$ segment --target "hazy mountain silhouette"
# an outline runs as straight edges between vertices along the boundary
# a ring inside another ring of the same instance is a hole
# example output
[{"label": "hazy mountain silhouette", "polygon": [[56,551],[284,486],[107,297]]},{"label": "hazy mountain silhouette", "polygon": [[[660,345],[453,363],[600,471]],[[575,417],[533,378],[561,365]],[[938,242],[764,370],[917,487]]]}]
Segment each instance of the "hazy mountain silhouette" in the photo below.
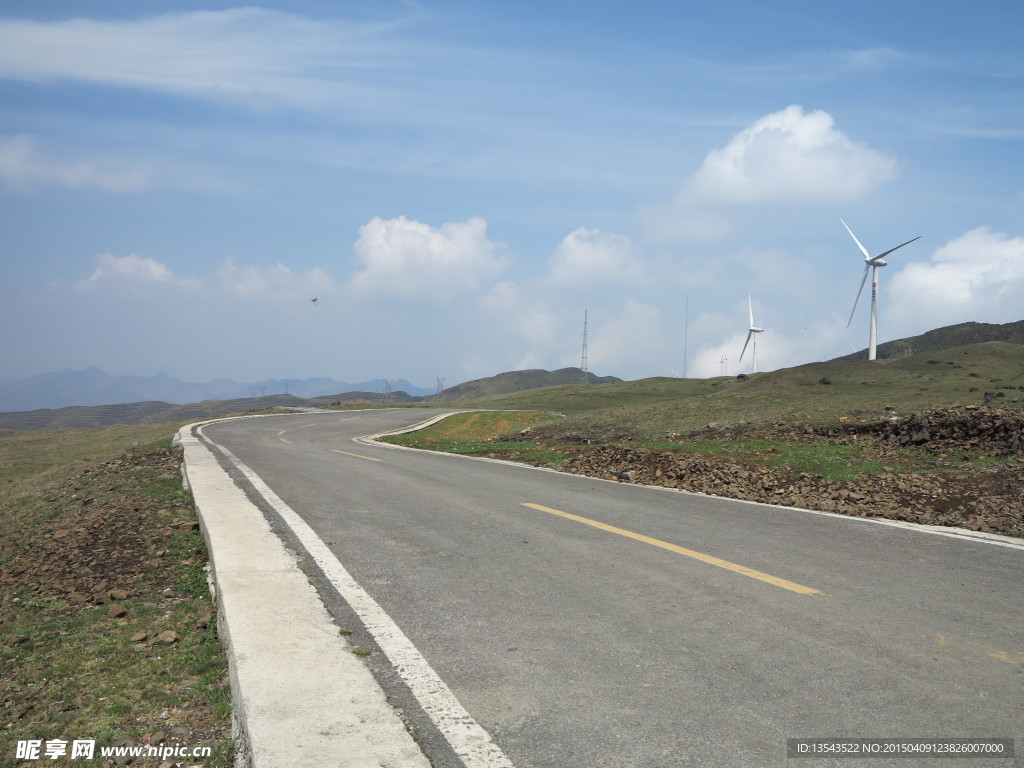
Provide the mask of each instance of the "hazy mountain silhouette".
[{"label": "hazy mountain silhouette", "polygon": [[[331,378],[273,379],[249,383],[241,383],[225,378],[203,383],[183,382],[162,372],[152,376],[112,376],[95,367],[46,373],[0,383],[0,412],[52,409],[74,406],[111,405],[146,401],[159,401],[175,404],[185,404],[211,400],[227,400],[287,394],[302,398],[318,397],[353,391],[382,392],[385,384],[383,379],[353,383],[339,382]],[[393,389],[415,395],[433,394],[436,390],[417,387],[402,378],[393,382]]]}]

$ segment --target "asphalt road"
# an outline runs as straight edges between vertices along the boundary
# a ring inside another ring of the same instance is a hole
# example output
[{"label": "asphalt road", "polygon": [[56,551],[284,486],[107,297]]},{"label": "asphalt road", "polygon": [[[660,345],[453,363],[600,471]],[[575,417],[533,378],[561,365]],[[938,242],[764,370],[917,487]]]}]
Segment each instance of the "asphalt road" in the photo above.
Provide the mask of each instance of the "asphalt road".
[{"label": "asphalt road", "polygon": [[[462,458],[355,443],[352,438],[424,420],[431,411],[389,410],[267,417],[208,424],[203,433],[243,461],[316,532],[352,576],[392,618],[462,704],[516,767],[852,765],[849,760],[787,758],[787,739],[841,737],[1015,737],[1018,754],[1024,749],[1024,548],[937,535],[855,519],[684,494]],[[380,652],[368,660],[394,701],[405,711],[438,767],[459,764]],[[325,588],[325,598],[357,642],[374,648],[372,637],[337,596]],[[940,759],[941,766],[1023,765],[1017,759]],[[866,765],[933,766],[937,759],[875,759]]]}]

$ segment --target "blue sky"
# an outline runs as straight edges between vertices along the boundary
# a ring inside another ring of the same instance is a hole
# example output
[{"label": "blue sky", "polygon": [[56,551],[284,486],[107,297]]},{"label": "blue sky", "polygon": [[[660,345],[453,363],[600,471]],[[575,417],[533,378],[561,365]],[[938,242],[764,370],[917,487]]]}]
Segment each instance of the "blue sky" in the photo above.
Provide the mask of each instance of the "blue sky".
[{"label": "blue sky", "polygon": [[657,375],[710,376],[749,370],[750,354],[738,365],[753,296],[759,371],[835,357],[867,345],[868,303],[863,296],[847,329],[864,262],[839,217],[873,253],[922,236],[893,255],[880,280],[879,340],[883,342],[966,320],[1000,323],[1024,319],[1024,57],[1018,44],[1024,9],[1020,2],[860,2],[634,2],[297,2],[249,5],[137,2],[6,2],[0,8],[0,295],[0,380],[93,364],[115,375],[166,372],[184,380],[330,377],[351,381],[394,376],[428,387],[440,376],[449,384],[513,369],[579,365],[585,309],[590,370],[629,379]]}]

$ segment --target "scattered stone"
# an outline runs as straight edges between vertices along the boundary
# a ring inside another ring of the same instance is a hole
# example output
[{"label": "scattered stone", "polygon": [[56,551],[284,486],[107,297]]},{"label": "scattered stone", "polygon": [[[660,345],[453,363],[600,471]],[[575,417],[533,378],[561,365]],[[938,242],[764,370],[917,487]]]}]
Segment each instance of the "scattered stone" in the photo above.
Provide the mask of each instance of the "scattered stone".
[{"label": "scattered stone", "polygon": [[831,385],[832,383],[831,379],[827,376],[822,376],[818,383],[822,385]]},{"label": "scattered stone", "polygon": [[212,610],[210,606],[203,604],[198,613],[195,625],[196,629],[202,629],[207,627],[212,618]]},{"label": "scattered stone", "polygon": [[113,603],[108,606],[108,615],[112,618],[119,618],[124,616],[127,614],[127,610],[122,604]]}]

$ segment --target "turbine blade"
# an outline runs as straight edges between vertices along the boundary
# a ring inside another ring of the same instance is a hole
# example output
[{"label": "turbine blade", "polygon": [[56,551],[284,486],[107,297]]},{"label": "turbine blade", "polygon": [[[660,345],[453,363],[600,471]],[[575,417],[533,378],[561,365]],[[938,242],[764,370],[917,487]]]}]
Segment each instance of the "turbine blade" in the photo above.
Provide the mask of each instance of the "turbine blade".
[{"label": "turbine blade", "polygon": [[750,327],[754,326],[754,322],[752,308],[752,301],[749,293],[748,296],[748,303],[750,323]]},{"label": "turbine blade", "polygon": [[740,358],[739,358],[738,362],[742,362],[743,357],[748,344],[750,340],[753,335],[753,331],[748,331],[748,335],[743,347]]},{"label": "turbine blade", "polygon": [[871,265],[866,265],[858,292],[853,305],[847,327],[849,328],[853,318],[860,296],[862,293],[868,274]]},{"label": "turbine blade", "polygon": [[921,238],[919,236],[904,243],[886,251],[872,258],[871,261],[875,261],[881,259],[902,247]]},{"label": "turbine blade", "polygon": [[872,258],[868,252],[856,237],[852,231],[844,221],[840,219],[846,229],[857,245],[860,250],[864,255],[865,259],[869,260]]}]

